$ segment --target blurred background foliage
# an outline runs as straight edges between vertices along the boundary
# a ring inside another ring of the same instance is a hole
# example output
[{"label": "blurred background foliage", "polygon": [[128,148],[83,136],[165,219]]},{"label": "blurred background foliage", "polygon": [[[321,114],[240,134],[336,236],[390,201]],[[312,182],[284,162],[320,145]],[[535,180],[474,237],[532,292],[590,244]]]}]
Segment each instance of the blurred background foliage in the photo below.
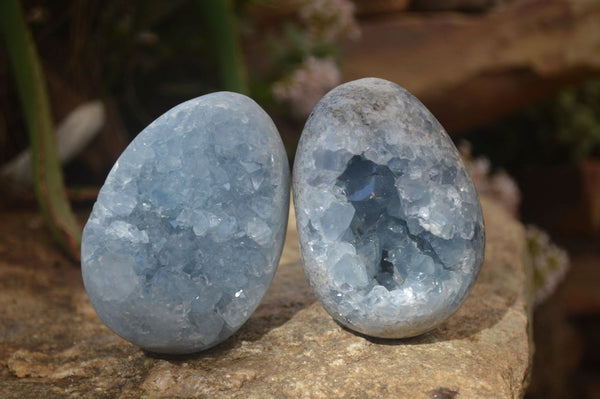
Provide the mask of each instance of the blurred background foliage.
[{"label": "blurred background foliage", "polygon": [[[78,102],[98,97],[115,107],[109,117],[116,121],[121,142],[127,142],[159,115],[178,103],[205,93],[224,89],[248,93],[277,117],[305,117],[320,96],[340,82],[338,40],[358,35],[351,2],[344,0],[279,2],[266,0],[211,1],[177,0],[168,2],[124,1],[60,1],[23,1],[23,7],[48,76],[55,120],[65,116]],[[11,133],[23,131],[23,121],[15,101],[15,89],[5,56],[0,48],[0,104],[6,112],[0,123],[0,164],[6,161],[28,145],[22,135]],[[231,31],[222,27],[224,18],[231,18]],[[240,47],[246,50],[233,58],[221,53],[236,53]],[[76,177],[74,183],[86,183],[86,176]],[[99,183],[97,170],[93,183]],[[228,65],[239,63],[228,71]],[[294,147],[294,137],[288,137]]]},{"label": "blurred background foliage", "polygon": [[518,172],[521,167],[532,164],[553,165],[569,163],[577,164],[587,159],[600,159],[600,79],[592,79],[574,87],[566,89],[551,98],[546,99],[495,123],[466,132],[465,136],[473,145],[477,153],[486,154],[495,165],[500,165],[514,172]]},{"label": "blurred background foliage", "polygon": [[[244,82],[240,88],[228,87],[227,81],[235,78],[225,76],[219,54],[225,46],[207,22],[219,20],[210,1],[174,0],[169,2],[121,1],[28,1],[22,3],[47,73],[55,121],[64,117],[77,103],[99,97],[112,107],[108,117],[113,124],[113,144],[105,167],[85,165],[72,168],[67,176],[72,184],[99,183],[124,145],[156,117],[178,103],[208,92],[227,89],[247,92],[269,111],[281,128],[288,152],[292,156],[304,119],[321,96],[343,80],[339,41],[360,38],[360,30],[354,15],[356,6],[349,0],[237,0],[224,2],[233,20],[232,27],[240,49],[238,60]],[[474,153],[485,153],[494,164],[513,170],[525,162],[542,163],[577,162],[584,158],[600,156],[600,81],[593,80],[490,125],[460,133],[473,143]],[[6,57],[0,47],[0,105],[5,112],[0,118],[0,163],[6,162],[27,146],[27,139],[19,133],[24,127]]]}]

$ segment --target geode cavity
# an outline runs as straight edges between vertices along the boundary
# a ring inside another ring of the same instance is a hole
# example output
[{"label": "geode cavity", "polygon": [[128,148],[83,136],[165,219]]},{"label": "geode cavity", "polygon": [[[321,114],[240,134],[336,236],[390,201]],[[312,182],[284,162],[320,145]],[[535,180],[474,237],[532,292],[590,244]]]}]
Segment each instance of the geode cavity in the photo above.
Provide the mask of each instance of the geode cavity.
[{"label": "geode cavity", "polygon": [[314,109],[303,131],[295,159],[293,182],[297,224],[305,273],[312,288],[327,311],[340,323],[360,333],[383,338],[399,338],[417,335],[433,328],[455,312],[468,294],[480,270],[484,251],[484,230],[482,214],[476,191],[456,148],[437,120],[414,96],[396,84],[381,79],[369,78],[346,83],[329,92]]},{"label": "geode cavity", "polygon": [[273,278],[281,253],[287,221],[289,198],[289,171],[286,155],[277,130],[268,115],[250,98],[234,93],[220,92],[193,99],[177,106],[160,117],[138,135],[120,157],[108,176],[84,230],[82,248],[82,272],[87,293],[101,320],[118,335],[149,351],[176,354],[196,352],[215,345],[229,337],[246,321],[262,299]]}]

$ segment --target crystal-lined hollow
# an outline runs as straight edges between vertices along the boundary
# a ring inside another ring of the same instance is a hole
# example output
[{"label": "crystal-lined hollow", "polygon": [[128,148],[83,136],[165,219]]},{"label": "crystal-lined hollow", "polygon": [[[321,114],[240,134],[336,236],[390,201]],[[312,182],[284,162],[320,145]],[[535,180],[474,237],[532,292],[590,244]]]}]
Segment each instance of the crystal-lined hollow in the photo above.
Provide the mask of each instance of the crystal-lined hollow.
[{"label": "crystal-lined hollow", "polygon": [[305,126],[297,150],[293,173],[294,199],[302,259],[306,276],[317,297],[335,320],[355,331],[376,337],[399,338],[417,335],[434,328],[456,311],[471,289],[482,265],[484,249],[484,229],[482,212],[475,189],[456,148],[440,124],[418,99],[396,84],[381,79],[366,78],[341,85],[327,94],[314,109]]}]

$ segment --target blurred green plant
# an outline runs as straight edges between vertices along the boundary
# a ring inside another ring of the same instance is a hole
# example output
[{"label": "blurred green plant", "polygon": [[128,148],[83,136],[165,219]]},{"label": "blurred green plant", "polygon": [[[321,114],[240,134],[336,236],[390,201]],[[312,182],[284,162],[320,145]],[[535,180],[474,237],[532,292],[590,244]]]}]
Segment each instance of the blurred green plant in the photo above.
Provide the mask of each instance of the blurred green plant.
[{"label": "blurred green plant", "polygon": [[577,88],[565,91],[559,94],[556,99],[542,106],[541,112],[551,115],[555,126],[556,141],[567,149],[569,159],[574,162],[579,162],[588,158],[600,158],[600,80],[592,80]]},{"label": "blurred green plant", "polygon": [[199,0],[198,3],[201,7],[201,13],[204,23],[208,30],[210,42],[213,46],[220,72],[223,88],[230,91],[249,94],[249,90],[246,75],[246,71],[238,40],[233,10],[233,6],[230,0]]},{"label": "blurred green plant", "polygon": [[[100,2],[58,0],[50,2],[22,2],[23,11],[38,51],[42,56],[52,99],[66,100],[54,109],[60,114],[83,99],[100,97],[107,106],[109,131],[105,132],[107,144],[86,159],[80,158],[66,168],[68,184],[99,184],[120,150],[121,143],[131,138],[159,115],[180,102],[210,92],[225,89],[249,94],[277,119],[288,153],[293,155],[304,117],[324,93],[339,83],[341,78],[337,41],[360,34],[353,14],[354,6],[350,0],[179,0],[160,2],[107,0]],[[12,140],[24,127],[20,113],[14,112],[5,121],[9,147],[3,150],[3,158],[8,159],[24,149],[25,140]],[[2,102],[13,104],[16,91],[8,84],[6,90],[0,92]],[[12,80],[12,76],[0,75],[4,82]],[[107,159],[92,158],[98,153]]]},{"label": "blurred green plant", "polygon": [[[297,108],[294,103],[305,99],[304,91],[318,98],[332,87],[333,74],[318,73],[324,68],[327,73],[340,68],[337,41],[360,34],[353,16],[353,3],[349,0],[179,0],[160,2],[107,0],[102,2],[57,0],[52,2],[24,4],[24,10],[40,53],[44,55],[48,77],[56,76],[59,84],[65,84],[81,98],[101,97],[119,109],[118,115],[131,138],[158,115],[180,102],[205,93],[224,89],[249,94],[272,114],[285,119]],[[302,85],[296,77],[298,70],[314,71],[311,86]],[[279,90],[279,96],[274,95],[274,87],[287,90]],[[20,122],[10,120],[16,127]]]},{"label": "blurred green plant", "polygon": [[553,164],[570,163],[577,164],[586,159],[592,158],[600,159],[600,79],[595,79],[586,82],[579,86],[562,91],[552,98],[543,101],[492,125],[477,129],[465,135],[479,153],[485,153],[496,164],[515,170],[526,164]]},{"label": "blurred green plant", "polygon": [[543,302],[555,292],[558,286],[564,278],[570,266],[568,254],[554,243],[546,232],[533,225],[526,226],[526,238],[527,248],[532,261],[533,271],[533,280],[535,296],[535,302],[537,306]]},{"label": "blurred green plant", "polygon": [[0,24],[6,44],[26,122],[32,153],[32,164],[34,187],[38,203],[53,235],[73,259],[79,260],[79,249],[81,241],[81,229],[72,211],[67,197],[61,168],[56,149],[54,130],[46,87],[45,78],[31,33],[25,22],[19,0],[2,0],[0,4]]}]

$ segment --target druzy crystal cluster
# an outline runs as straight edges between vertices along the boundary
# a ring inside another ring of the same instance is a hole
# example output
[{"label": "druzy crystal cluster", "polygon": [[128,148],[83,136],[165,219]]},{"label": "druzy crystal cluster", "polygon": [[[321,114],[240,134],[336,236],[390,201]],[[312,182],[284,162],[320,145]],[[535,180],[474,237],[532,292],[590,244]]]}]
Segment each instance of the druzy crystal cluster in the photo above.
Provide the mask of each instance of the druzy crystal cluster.
[{"label": "druzy crystal cluster", "polygon": [[380,79],[368,78],[344,84],[328,93],[314,109],[303,131],[294,166],[294,195],[298,230],[305,272],[311,286],[327,311],[339,322],[356,331],[377,337],[398,338],[416,335],[431,329],[455,312],[467,295],[481,267],[484,249],[484,225],[477,194],[455,147],[440,124],[416,98],[396,84]]},{"label": "druzy crystal cluster", "polygon": [[268,115],[253,100],[238,94],[222,92],[203,96],[179,105],[157,119],[136,137],[117,161],[101,190],[83,234],[82,269],[86,290],[100,318],[118,335],[150,351],[178,354],[195,352],[213,346],[233,334],[248,318],[260,302],[273,278],[282,250],[289,206],[289,174],[286,155],[277,130]]}]

